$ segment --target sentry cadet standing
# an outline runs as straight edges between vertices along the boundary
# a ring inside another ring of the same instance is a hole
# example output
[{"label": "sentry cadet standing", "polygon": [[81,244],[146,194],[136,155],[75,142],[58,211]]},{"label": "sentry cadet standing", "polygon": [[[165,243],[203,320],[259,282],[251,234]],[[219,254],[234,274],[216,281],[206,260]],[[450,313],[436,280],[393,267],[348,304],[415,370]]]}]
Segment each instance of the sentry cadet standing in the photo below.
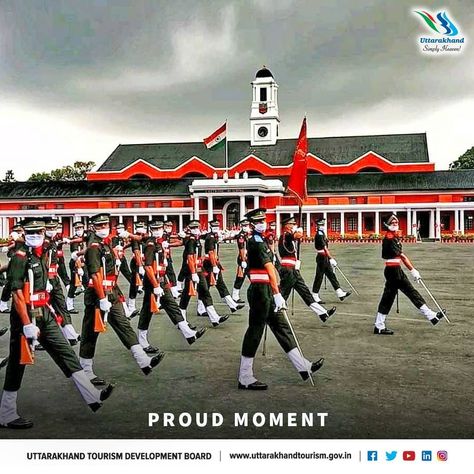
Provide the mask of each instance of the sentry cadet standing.
[{"label": "sentry cadet standing", "polygon": [[430,322],[435,325],[444,317],[445,311],[436,312],[430,309],[426,304],[425,300],[410,282],[400,266],[402,262],[410,272],[415,281],[421,281],[420,273],[416,270],[411,262],[403,252],[402,245],[398,235],[399,227],[399,222],[397,216],[392,214],[384,224],[388,229],[382,242],[382,257],[385,261],[385,266],[384,275],[386,280],[384,291],[379,304],[374,329],[374,334],[381,335],[394,335],[393,330],[386,328],[385,321],[395,300],[398,290],[402,291],[409,299]]},{"label": "sentry cadet standing", "polygon": [[283,230],[278,241],[278,249],[281,260],[279,270],[281,294],[286,301],[293,289],[300,295],[304,302],[314,313],[318,315],[322,322],[326,322],[329,317],[337,311],[335,306],[328,311],[319,303],[315,301],[300,272],[301,261],[297,257],[297,243],[303,236],[303,232],[302,228],[297,226],[294,216],[282,220]]},{"label": "sentry cadet standing", "polygon": [[93,411],[100,408],[103,401],[109,397],[113,389],[113,384],[101,391],[97,390],[90,382],[71,347],[60,332],[58,325],[49,308],[49,298],[46,289],[48,282],[48,263],[43,250],[45,222],[34,218],[25,222],[25,243],[17,248],[11,260],[8,274],[13,292],[13,303],[10,319],[11,325],[10,350],[0,408],[0,426],[15,429],[25,429],[33,427],[33,422],[19,416],[17,412],[17,395],[21,385],[25,369],[25,361],[21,359],[22,338],[25,337],[32,346],[37,338],[65,376],[72,379],[83,398]]},{"label": "sentry cadet standing", "polygon": [[118,275],[115,259],[110,243],[110,214],[102,213],[91,218],[94,229],[85,255],[85,259],[90,279],[85,295],[85,311],[82,329],[80,347],[80,362],[91,382],[95,385],[103,385],[105,381],[96,376],[93,370],[93,363],[99,331],[95,323],[96,309],[100,309],[100,317],[113,328],[123,345],[130,350],[138,365],[146,376],[163,358],[165,353],[159,352],[152,359],[147,355],[139,343],[137,337],[125,315],[122,303],[124,298],[117,283]]},{"label": "sentry cadet standing", "polygon": [[244,303],[244,301],[240,299],[240,290],[244,282],[247,266],[247,241],[249,237],[250,229],[250,225],[248,219],[244,219],[240,221],[240,231],[235,237],[237,244],[238,251],[237,262],[237,271],[233,287],[232,295],[232,299],[238,303]]},{"label": "sentry cadet standing", "polygon": [[304,381],[308,379],[310,374],[320,369],[324,362],[322,358],[313,363],[304,358],[298,349],[296,342],[289,325],[281,310],[286,309],[286,304],[278,286],[277,273],[272,261],[272,254],[263,237],[266,230],[266,209],[261,208],[253,210],[246,214],[253,229],[252,235],[249,239],[247,245],[247,268],[250,284],[248,291],[249,313],[249,326],[244,336],[241,355],[241,360],[238,381],[238,389],[263,390],[267,389],[267,384],[260,382],[254,377],[253,368],[254,359],[266,325],[270,327],[280,345]]},{"label": "sentry cadet standing", "polygon": [[62,333],[71,345],[76,345],[78,341],[79,335],[76,331],[73,325],[71,316],[66,306],[65,299],[58,272],[59,268],[58,248],[55,238],[58,232],[59,224],[59,219],[53,217],[45,218],[45,234],[44,249],[48,264],[48,272],[49,282],[48,289],[51,305],[56,317],[60,319],[60,325]]},{"label": "sentry cadet standing", "polygon": [[180,331],[189,344],[192,344],[203,335],[206,329],[202,328],[197,331],[192,330],[182,316],[180,309],[170,290],[171,285],[167,277],[166,266],[167,268],[167,260],[162,245],[164,234],[164,225],[162,221],[153,221],[148,224],[152,236],[148,237],[144,245],[144,265],[145,269],[144,288],[144,298],[139,320],[138,325],[138,339],[145,352],[150,354],[160,351],[148,343],[148,332],[151,319],[153,314],[152,303],[152,298],[154,298],[157,307],[162,307],[166,312],[173,323]]},{"label": "sentry cadet standing", "polygon": [[209,223],[211,231],[206,234],[204,244],[204,250],[205,254],[203,262],[203,266],[207,282],[209,289],[212,285],[214,279],[215,283],[215,286],[223,302],[227,304],[231,312],[235,312],[243,308],[246,304],[242,303],[238,303],[231,297],[227,287],[223,279],[222,272],[223,268],[219,259],[219,237],[220,225],[218,220],[213,220]]},{"label": "sentry cadet standing", "polygon": [[314,243],[317,254],[316,261],[317,267],[312,290],[314,299],[317,303],[324,304],[319,297],[319,293],[324,276],[326,276],[335,290],[338,297],[342,301],[352,294],[350,291],[345,291],[341,288],[338,280],[335,274],[334,270],[337,266],[337,261],[332,256],[328,248],[329,242],[324,231],[325,219],[320,219],[317,221],[318,229],[315,238]]},{"label": "sentry cadet standing", "polygon": [[201,231],[199,220],[191,220],[188,225],[190,233],[184,238],[183,265],[182,270],[185,278],[185,282],[179,305],[184,319],[186,320],[186,311],[191,297],[191,293],[197,292],[198,299],[202,301],[206,312],[213,326],[217,327],[228,319],[229,315],[220,316],[213,305],[213,301],[209,291],[208,285],[202,271],[202,246],[200,240]]}]

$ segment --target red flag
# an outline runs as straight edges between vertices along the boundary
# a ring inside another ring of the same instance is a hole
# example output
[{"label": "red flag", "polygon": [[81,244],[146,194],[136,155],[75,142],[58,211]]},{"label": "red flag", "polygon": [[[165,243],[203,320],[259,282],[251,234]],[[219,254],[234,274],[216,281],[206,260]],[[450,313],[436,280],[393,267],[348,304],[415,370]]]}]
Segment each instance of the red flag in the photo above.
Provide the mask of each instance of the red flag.
[{"label": "red flag", "polygon": [[308,145],[307,138],[306,117],[305,117],[302,124],[294,155],[292,168],[287,187],[287,191],[293,194],[296,198],[301,206],[307,197],[307,161]]}]

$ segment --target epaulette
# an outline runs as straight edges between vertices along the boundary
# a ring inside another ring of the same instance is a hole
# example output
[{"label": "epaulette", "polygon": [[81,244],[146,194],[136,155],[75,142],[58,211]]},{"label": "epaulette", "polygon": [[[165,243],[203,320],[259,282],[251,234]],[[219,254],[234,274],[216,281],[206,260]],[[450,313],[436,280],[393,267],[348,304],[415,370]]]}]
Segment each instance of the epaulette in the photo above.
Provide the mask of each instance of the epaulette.
[{"label": "epaulette", "polygon": [[97,242],[93,242],[90,244],[90,248],[99,248],[100,246],[101,245]]},{"label": "epaulette", "polygon": [[26,255],[27,255],[25,251],[19,250],[18,249],[15,253],[15,255],[22,257],[26,257]]},{"label": "epaulette", "polygon": [[254,239],[256,242],[263,243],[263,238],[258,234],[254,234]]}]

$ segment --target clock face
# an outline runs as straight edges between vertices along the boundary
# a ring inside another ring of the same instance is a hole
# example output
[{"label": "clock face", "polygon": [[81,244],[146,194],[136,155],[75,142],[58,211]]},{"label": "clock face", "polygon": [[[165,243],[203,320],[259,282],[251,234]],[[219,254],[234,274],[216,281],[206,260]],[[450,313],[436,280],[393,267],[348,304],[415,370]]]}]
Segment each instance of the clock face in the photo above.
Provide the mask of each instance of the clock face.
[{"label": "clock face", "polygon": [[268,134],[268,128],[263,126],[258,129],[258,135],[261,137],[266,137]]}]

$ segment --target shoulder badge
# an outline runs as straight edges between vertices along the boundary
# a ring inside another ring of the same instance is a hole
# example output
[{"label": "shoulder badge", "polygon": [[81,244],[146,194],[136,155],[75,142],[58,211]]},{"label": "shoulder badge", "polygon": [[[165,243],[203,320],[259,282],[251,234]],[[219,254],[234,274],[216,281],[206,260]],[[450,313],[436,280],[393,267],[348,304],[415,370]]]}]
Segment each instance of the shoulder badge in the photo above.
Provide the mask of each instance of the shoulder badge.
[{"label": "shoulder badge", "polygon": [[263,240],[261,236],[257,234],[255,234],[254,237],[255,242],[263,243]]}]

